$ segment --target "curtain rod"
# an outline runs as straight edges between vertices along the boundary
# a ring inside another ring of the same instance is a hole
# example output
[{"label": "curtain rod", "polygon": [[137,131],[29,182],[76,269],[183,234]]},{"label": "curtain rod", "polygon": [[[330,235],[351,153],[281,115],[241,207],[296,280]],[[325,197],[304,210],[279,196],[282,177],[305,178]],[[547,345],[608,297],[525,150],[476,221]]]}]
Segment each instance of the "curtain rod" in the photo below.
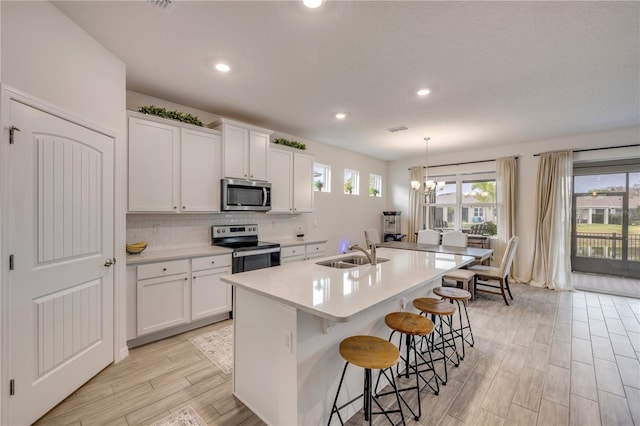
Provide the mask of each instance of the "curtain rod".
[{"label": "curtain rod", "polygon": [[[607,147],[593,148],[587,149],[573,150],[572,153],[581,152],[594,151],[611,149],[624,148],[635,147],[639,147],[640,145],[640,144],[632,144],[628,145],[623,145]],[[536,153],[538,154],[534,154],[534,157],[540,156],[543,153]]]},{"label": "curtain rod", "polygon": [[[456,166],[461,165],[478,163],[487,162],[492,162],[498,160],[496,159],[489,159],[487,160],[480,160],[464,162],[454,163],[448,164],[444,164],[429,166],[422,166],[423,169],[437,167]],[[512,158],[518,159],[519,157],[520,156],[516,156]],[[407,169],[411,171],[411,168]]]}]

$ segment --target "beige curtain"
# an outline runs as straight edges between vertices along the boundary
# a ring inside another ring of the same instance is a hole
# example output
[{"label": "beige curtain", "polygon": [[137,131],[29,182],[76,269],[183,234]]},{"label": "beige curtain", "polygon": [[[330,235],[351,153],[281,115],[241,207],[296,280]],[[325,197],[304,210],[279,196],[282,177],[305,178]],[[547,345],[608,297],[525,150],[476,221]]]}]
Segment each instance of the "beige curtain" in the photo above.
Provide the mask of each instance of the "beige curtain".
[{"label": "beige curtain", "polygon": [[[415,190],[410,187],[409,202],[409,219],[407,241],[410,242],[416,242],[416,237],[415,233],[422,229],[423,217],[422,195],[419,191]],[[414,181],[423,182],[422,171],[422,166],[410,168],[410,182],[416,180]]]},{"label": "beige curtain", "polygon": [[[504,254],[508,240],[515,235],[515,224],[516,192],[517,185],[516,181],[517,173],[517,166],[516,157],[505,157],[496,159],[496,192],[497,198],[498,234],[498,241],[496,253],[494,257],[499,263]],[[517,259],[514,259],[511,270],[511,274],[514,282],[518,281],[517,266]]]},{"label": "beige curtain", "polygon": [[567,151],[541,153],[538,166],[536,186],[536,198],[533,259],[531,271],[531,285],[559,290],[572,290],[570,260],[571,187],[572,177],[572,151]]}]

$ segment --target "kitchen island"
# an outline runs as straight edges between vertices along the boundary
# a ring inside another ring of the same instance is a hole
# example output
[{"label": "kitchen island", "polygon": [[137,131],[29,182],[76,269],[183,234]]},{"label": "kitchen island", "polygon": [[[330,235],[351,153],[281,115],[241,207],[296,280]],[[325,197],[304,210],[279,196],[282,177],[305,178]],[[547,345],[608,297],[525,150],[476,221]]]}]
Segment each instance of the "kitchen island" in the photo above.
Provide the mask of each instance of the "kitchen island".
[{"label": "kitchen island", "polygon": [[[344,361],[337,352],[340,341],[346,337],[361,334],[376,335],[387,339],[389,332],[384,323],[384,317],[388,312],[413,309],[411,301],[415,298],[427,296],[432,288],[440,285],[440,278],[447,272],[472,262],[474,258],[456,255],[381,248],[377,258],[388,260],[374,265],[368,264],[341,269],[318,265],[318,261],[347,257],[343,255],[288,264],[277,267],[224,276],[222,281],[235,285],[234,308],[234,351],[233,394],[265,422],[272,425],[326,425]],[[347,373],[340,399],[346,401],[362,392],[362,369],[354,368]],[[344,418],[348,418],[362,406],[351,405],[342,412]]]}]

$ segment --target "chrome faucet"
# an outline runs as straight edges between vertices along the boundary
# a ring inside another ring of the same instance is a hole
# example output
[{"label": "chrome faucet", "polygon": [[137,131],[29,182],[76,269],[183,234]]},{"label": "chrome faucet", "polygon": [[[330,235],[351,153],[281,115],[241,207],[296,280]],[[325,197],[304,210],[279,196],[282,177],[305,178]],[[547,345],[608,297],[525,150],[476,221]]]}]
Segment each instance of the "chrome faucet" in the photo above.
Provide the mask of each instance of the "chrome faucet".
[{"label": "chrome faucet", "polygon": [[364,253],[367,257],[370,263],[371,264],[375,265],[377,262],[376,248],[374,244],[368,239],[366,239],[366,243],[370,248],[370,252],[363,248],[358,245],[353,245],[349,247],[349,250],[358,250]]}]

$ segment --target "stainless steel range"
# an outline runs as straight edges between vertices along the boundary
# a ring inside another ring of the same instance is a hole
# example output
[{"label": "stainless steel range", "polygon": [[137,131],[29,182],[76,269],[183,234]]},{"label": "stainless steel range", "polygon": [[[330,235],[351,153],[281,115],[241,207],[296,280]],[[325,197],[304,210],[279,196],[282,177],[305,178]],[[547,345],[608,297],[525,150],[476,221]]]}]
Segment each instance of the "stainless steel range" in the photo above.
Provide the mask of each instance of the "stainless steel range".
[{"label": "stainless steel range", "polygon": [[212,226],[212,245],[224,247],[233,249],[232,258],[232,273],[246,272],[252,270],[271,267],[280,265],[280,244],[276,243],[266,242],[258,240],[258,225],[252,224],[250,225],[236,225]]}]

